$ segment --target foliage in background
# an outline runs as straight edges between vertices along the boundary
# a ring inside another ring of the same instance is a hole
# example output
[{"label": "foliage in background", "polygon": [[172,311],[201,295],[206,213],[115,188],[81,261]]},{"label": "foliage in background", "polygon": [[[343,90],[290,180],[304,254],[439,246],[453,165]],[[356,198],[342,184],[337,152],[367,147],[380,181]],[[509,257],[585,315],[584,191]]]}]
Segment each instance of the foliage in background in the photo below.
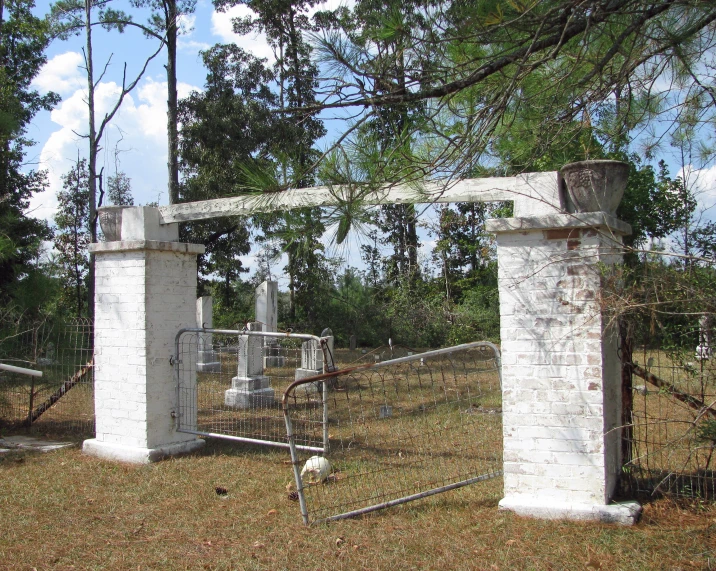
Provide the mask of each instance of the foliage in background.
[{"label": "foliage in background", "polygon": [[76,317],[85,316],[87,309],[87,281],[89,270],[89,260],[88,247],[91,242],[89,218],[90,192],[88,164],[85,159],[78,159],[75,167],[62,177],[63,189],[57,193],[58,209],[55,219],[56,229],[54,240],[54,245],[57,252],[56,260],[65,303],[72,308],[72,314]]},{"label": "foliage in background", "polygon": [[[60,100],[54,92],[43,96],[29,86],[46,60],[44,52],[49,40],[47,23],[31,14],[35,3],[29,0],[7,0],[0,9],[0,301],[4,304],[18,301],[21,296],[24,302],[30,302],[28,308],[36,308],[45,293],[45,281],[39,271],[37,260],[43,240],[48,240],[52,235],[47,223],[25,215],[31,196],[47,188],[45,173],[24,170],[25,151],[32,143],[26,136],[29,123],[40,110],[48,110]],[[31,302],[30,289],[38,299]]]}]

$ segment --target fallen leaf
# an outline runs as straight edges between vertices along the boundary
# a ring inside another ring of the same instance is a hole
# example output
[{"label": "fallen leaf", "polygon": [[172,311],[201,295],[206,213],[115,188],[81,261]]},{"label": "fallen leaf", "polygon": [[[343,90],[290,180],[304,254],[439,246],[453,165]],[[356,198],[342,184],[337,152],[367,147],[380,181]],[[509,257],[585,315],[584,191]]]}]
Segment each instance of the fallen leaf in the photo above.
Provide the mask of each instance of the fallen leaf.
[{"label": "fallen leaf", "polygon": [[511,540],[507,540],[506,543],[507,546],[510,546],[517,542],[517,540],[513,539],[509,539]]},{"label": "fallen leaf", "polygon": [[277,514],[277,510],[276,509],[272,509],[268,511],[267,515],[269,515],[269,516]]},{"label": "fallen leaf", "polygon": [[257,541],[253,543],[253,548],[261,548],[265,547],[265,544],[258,541]]},{"label": "fallen leaf", "polygon": [[345,543],[345,539],[342,537],[338,537],[335,541],[336,546],[339,547],[344,543]]},{"label": "fallen leaf", "polygon": [[205,541],[202,544],[206,546],[212,546],[212,542],[209,540]]}]

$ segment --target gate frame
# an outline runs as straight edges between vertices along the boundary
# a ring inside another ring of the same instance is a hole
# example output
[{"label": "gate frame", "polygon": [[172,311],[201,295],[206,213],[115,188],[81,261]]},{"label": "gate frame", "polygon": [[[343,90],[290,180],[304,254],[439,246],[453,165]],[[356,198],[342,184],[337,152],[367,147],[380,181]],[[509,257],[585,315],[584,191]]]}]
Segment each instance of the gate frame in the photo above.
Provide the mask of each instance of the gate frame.
[{"label": "gate frame", "polygon": [[[301,476],[297,451],[305,448],[295,444],[295,440],[288,403],[289,393],[299,386],[320,381],[323,386],[323,402],[325,407],[327,401],[328,381],[338,376],[362,370],[375,369],[437,356],[480,347],[488,347],[492,349],[497,365],[496,369],[498,376],[500,388],[502,387],[501,355],[499,349],[495,344],[485,341],[480,341],[419,353],[414,355],[351,367],[341,370],[334,371],[295,381],[288,386],[284,392],[282,399],[282,403],[293,470],[299,501],[300,509],[304,524],[309,525],[354,517],[452,490],[503,475],[503,471],[499,470],[491,474],[485,474],[422,492],[339,514],[310,522],[305,497],[303,492],[304,488]],[[327,417],[324,417],[324,430],[327,430]],[[330,448],[326,445],[325,454]]]},{"label": "gate frame", "polygon": [[[182,362],[180,348],[180,337],[186,333],[195,333],[222,334],[251,337],[278,338],[289,338],[317,342],[323,353],[323,364],[324,374],[330,374],[331,369],[335,369],[333,357],[328,346],[328,338],[307,334],[288,332],[271,332],[243,330],[236,330],[191,327],[180,329],[175,338],[175,352],[172,358],[176,382],[177,411],[175,417],[177,427],[175,431],[194,435],[215,438],[250,444],[261,445],[283,448],[291,448],[289,443],[235,436],[226,434],[200,431],[195,428],[183,428],[181,422],[181,380],[179,366]],[[327,389],[324,384],[322,395],[323,419],[323,448],[301,445],[297,445],[298,449],[314,452],[326,453],[328,449],[328,408]],[[295,384],[302,381],[294,381],[289,387]],[[197,370],[189,373],[196,375]],[[194,391],[199,390],[195,386]]]}]

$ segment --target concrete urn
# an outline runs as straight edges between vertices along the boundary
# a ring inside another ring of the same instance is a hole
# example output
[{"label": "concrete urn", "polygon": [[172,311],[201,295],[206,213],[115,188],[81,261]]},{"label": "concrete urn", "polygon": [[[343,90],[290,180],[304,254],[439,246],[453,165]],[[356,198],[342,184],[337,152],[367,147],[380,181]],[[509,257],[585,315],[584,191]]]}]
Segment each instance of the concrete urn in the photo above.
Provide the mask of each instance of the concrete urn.
[{"label": "concrete urn", "polygon": [[560,171],[564,179],[571,205],[567,208],[573,213],[581,213],[602,211],[613,215],[621,201],[628,181],[629,165],[624,162],[612,160],[589,160],[566,164]]},{"label": "concrete urn", "polygon": [[121,241],[122,216],[123,210],[129,207],[127,206],[107,206],[98,208],[100,226],[105,239],[105,241]]}]

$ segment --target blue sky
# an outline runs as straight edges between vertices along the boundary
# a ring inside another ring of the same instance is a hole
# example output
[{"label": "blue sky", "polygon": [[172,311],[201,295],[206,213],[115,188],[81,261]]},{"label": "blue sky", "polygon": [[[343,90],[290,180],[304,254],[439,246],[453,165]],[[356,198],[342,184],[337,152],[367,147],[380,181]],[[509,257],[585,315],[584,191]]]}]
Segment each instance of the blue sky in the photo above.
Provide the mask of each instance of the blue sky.
[{"label": "blue sky", "polygon": [[[38,143],[28,153],[29,167],[47,169],[50,185],[48,191],[34,197],[31,203],[32,214],[40,218],[51,219],[56,209],[56,194],[61,185],[61,176],[70,169],[77,156],[86,156],[87,142],[80,136],[87,131],[87,108],[84,100],[86,89],[82,58],[83,36],[78,36],[65,41],[53,41],[47,52],[48,61],[33,84],[41,92],[54,91],[62,95],[62,101],[53,111],[40,113],[30,127],[27,135]],[[166,97],[165,55],[163,51],[151,64],[137,88],[126,98],[122,107],[106,130],[98,165],[109,176],[118,168],[130,177],[135,202],[139,204],[156,201],[167,204]],[[194,90],[200,90],[206,78],[199,51],[218,43],[235,42],[260,57],[274,58],[270,48],[262,36],[238,36],[232,33],[231,18],[249,14],[247,7],[238,6],[225,13],[217,12],[210,1],[199,0],[194,14],[184,18],[182,24],[184,32],[180,38],[178,56],[179,97],[184,97]],[[130,82],[156,47],[155,41],[145,39],[139,30],[129,29],[122,34],[95,28],[94,37],[95,76],[110,62],[96,92],[98,122],[115,102],[125,62]],[[700,172],[696,183],[706,218],[716,220],[716,166]],[[338,252],[353,265],[361,266],[357,250],[357,236],[350,245]],[[124,0],[116,0],[113,4],[134,14],[137,21],[146,21],[146,14],[139,14]],[[328,121],[329,133],[324,142],[328,143],[340,129],[340,122]],[[678,173],[680,165],[672,156],[665,154],[673,175]],[[43,15],[49,11],[50,2],[42,1],[36,6],[36,14]],[[341,0],[328,0],[314,9],[336,8]],[[429,255],[430,238],[422,231],[423,255]],[[242,261],[253,266],[253,253]]]},{"label": "blue sky", "polygon": [[[53,111],[40,113],[33,122],[27,134],[37,143],[28,153],[29,167],[47,170],[50,184],[49,190],[32,198],[31,209],[33,216],[51,220],[56,210],[56,193],[61,187],[61,176],[68,171],[78,156],[87,156],[87,141],[80,136],[87,132],[86,77],[83,68],[83,35],[53,42],[47,51],[48,62],[33,83],[40,92],[54,91],[62,95],[62,101]],[[97,168],[104,167],[106,175],[113,175],[116,168],[130,176],[135,203],[140,204],[151,202],[167,203],[166,97],[165,52],[161,52],[151,63],[135,90],[125,98],[123,105],[105,132]],[[232,32],[231,18],[251,13],[245,6],[237,6],[225,13],[216,11],[210,1],[199,0],[195,13],[183,19],[178,52],[178,97],[185,97],[193,90],[201,90],[206,74],[199,52],[219,43],[236,43],[258,56],[272,60],[274,56],[263,35],[238,36]],[[115,103],[126,61],[128,82],[134,78],[146,59],[156,48],[156,42],[146,39],[137,29],[128,29],[122,34],[95,28],[93,34],[94,65],[96,78],[109,61],[106,73],[96,90],[97,123]],[[349,245],[335,252],[355,266],[360,264],[357,236],[353,237]],[[329,120],[325,143],[335,136],[337,125]],[[39,2],[35,13],[42,15],[49,12],[50,2]],[[337,8],[339,0],[328,0],[313,9]],[[255,251],[241,259],[245,265],[254,268]],[[133,16],[136,21],[145,22],[147,13]],[[277,262],[273,267],[274,271],[283,265]],[[123,2],[114,3],[118,9]]]}]

